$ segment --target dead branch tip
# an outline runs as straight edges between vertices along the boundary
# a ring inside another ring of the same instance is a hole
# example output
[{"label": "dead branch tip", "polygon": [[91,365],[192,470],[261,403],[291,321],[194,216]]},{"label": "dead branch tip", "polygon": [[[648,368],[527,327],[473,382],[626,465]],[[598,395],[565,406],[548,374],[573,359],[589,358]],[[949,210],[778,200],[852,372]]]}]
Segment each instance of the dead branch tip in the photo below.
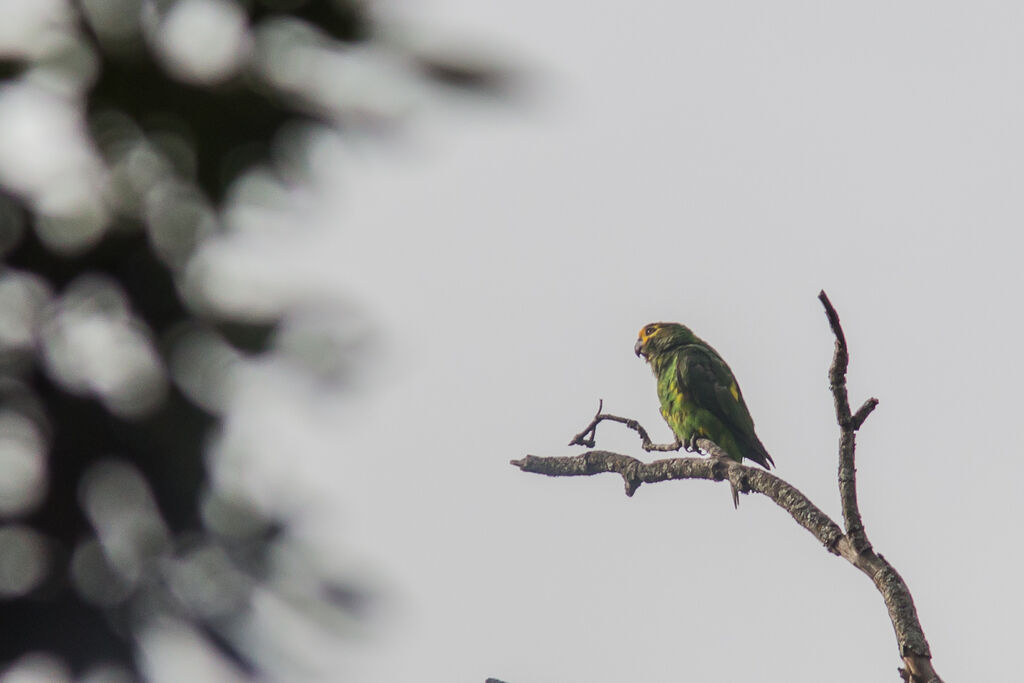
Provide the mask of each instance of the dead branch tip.
[{"label": "dead branch tip", "polygon": [[824,308],[832,330],[837,339],[837,341],[845,350],[846,344],[845,336],[841,327],[838,315],[824,290],[821,290],[818,297]]},{"label": "dead branch tip", "polygon": [[877,398],[872,397],[865,401],[865,402],[856,412],[851,418],[850,425],[854,431],[859,429],[867,418],[874,410],[877,406],[879,402]]}]

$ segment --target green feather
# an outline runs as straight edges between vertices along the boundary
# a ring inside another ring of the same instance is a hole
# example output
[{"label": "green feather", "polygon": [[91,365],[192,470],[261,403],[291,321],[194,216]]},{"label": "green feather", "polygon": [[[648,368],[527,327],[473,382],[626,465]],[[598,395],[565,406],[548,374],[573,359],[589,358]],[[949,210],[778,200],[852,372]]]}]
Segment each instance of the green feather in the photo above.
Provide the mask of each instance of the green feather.
[{"label": "green feather", "polygon": [[754,424],[732,371],[717,352],[684,325],[660,322],[647,325],[641,331],[634,350],[649,362],[656,379],[662,415],[679,440],[690,445],[698,438],[708,438],[736,460],[749,459],[768,469],[775,463],[755,433]]}]

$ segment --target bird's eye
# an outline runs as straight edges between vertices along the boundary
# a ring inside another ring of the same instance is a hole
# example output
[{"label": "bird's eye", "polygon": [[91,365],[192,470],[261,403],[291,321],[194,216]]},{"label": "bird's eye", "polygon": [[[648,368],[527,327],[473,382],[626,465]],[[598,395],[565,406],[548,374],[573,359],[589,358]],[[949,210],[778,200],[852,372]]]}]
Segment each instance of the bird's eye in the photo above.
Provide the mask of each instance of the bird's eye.
[{"label": "bird's eye", "polygon": [[644,332],[645,336],[650,336],[654,334],[657,328],[654,326],[650,326],[646,328]]}]

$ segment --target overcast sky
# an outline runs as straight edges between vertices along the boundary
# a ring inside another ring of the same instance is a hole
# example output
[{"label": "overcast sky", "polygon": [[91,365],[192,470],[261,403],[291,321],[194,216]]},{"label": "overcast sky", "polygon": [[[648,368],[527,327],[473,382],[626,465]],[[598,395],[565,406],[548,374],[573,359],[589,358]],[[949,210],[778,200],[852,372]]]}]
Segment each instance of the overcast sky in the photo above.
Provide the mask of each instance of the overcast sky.
[{"label": "overcast sky", "polygon": [[[423,102],[401,142],[343,150],[341,165],[325,165],[317,248],[300,247],[307,272],[338,287],[370,320],[376,342],[357,394],[294,422],[296,432],[324,434],[306,477],[319,483],[322,514],[309,516],[309,538],[338,540],[340,560],[361,569],[387,595],[384,616],[344,656],[347,677],[362,681],[480,681],[491,675],[512,683],[659,681],[895,681],[899,655],[883,602],[867,577],[832,555],[767,499],[746,495],[735,512],[726,486],[697,480],[645,486],[629,500],[616,476],[553,480],[521,473],[507,462],[524,454],[561,455],[603,398],[609,411],[638,418],[663,442],[672,438],[658,415],[654,378],[631,350],[638,328],[653,319],[685,322],[720,351],[735,371],[778,473],[838,520],[836,429],[826,381],[833,341],[816,295],[824,287],[840,313],[851,348],[850,400],[881,399],[857,440],[861,506],[870,539],[908,580],[939,672],[949,681],[994,680],[1012,667],[1023,597],[1019,579],[1021,322],[1020,230],[1022,225],[1024,10],[1018,3],[870,2],[569,3],[435,0],[390,8],[391,17],[510,56],[537,77],[530,102],[508,108]],[[599,445],[644,457],[634,436],[608,424],[599,431]]]},{"label": "overcast sky", "polygon": [[[383,3],[380,11],[396,37],[418,35],[482,50],[531,76],[526,96],[505,104],[409,95],[403,135],[383,141],[325,136],[310,156],[312,178],[277,226],[233,230],[198,256],[221,265],[218,292],[259,303],[334,294],[348,302],[338,325],[353,323],[371,340],[351,391],[331,397],[272,363],[254,364],[240,382],[212,467],[242,477],[236,484],[297,516],[299,536],[321,550],[324,564],[361,577],[381,595],[376,619],[340,644],[296,624],[293,647],[306,650],[309,680],[481,682],[490,675],[511,683],[659,681],[897,681],[898,651],[882,599],[867,578],[825,549],[766,498],[745,495],[734,511],[727,486],[698,480],[645,486],[628,499],[617,476],[550,480],[509,466],[513,457],[580,453],[566,445],[604,399],[607,411],[638,418],[660,442],[673,439],[658,413],[654,377],[631,350],[640,326],[655,320],[681,321],[717,348],[733,368],[778,473],[838,520],[837,439],[826,375],[834,343],[816,294],[824,287],[841,315],[851,350],[850,401],[881,400],[857,438],[860,503],[870,539],[909,583],[939,671],[948,682],[1004,679],[1014,663],[1021,607],[1019,388],[1024,382],[1020,357],[1024,156],[1024,7],[1016,3],[609,2],[424,0]],[[599,446],[646,458],[634,434],[607,424],[598,432]],[[262,601],[255,620],[283,624],[281,610]],[[229,456],[240,451],[266,456],[239,464]]]}]

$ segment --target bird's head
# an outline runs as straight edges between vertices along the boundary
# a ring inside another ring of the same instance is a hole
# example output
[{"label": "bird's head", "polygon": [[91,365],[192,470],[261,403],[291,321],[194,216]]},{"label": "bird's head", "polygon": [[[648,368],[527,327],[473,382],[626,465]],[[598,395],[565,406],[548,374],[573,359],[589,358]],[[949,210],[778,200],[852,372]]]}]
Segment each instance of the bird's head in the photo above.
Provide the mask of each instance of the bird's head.
[{"label": "bird's head", "polygon": [[646,325],[640,330],[634,349],[636,355],[650,361],[652,356],[686,344],[693,343],[697,339],[690,329],[683,325],[677,323],[661,322],[654,322]]}]

